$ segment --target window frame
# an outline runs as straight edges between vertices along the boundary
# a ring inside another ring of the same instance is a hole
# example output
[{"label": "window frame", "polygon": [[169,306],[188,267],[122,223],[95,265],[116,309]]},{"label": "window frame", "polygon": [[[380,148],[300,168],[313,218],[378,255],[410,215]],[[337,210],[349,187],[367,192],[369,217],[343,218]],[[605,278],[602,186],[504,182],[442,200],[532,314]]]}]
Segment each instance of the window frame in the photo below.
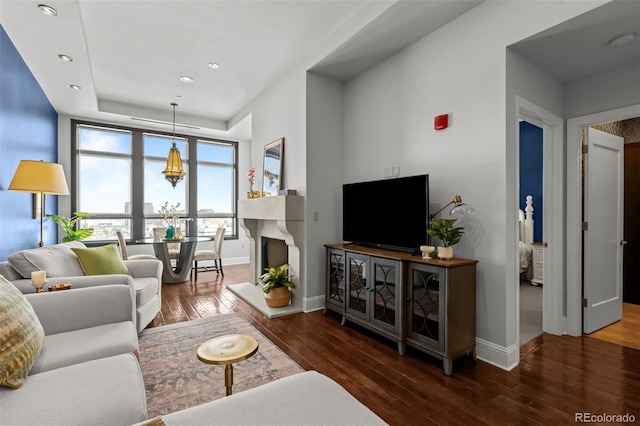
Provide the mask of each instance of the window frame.
[{"label": "window frame", "polygon": [[[182,184],[186,185],[186,208],[188,212],[188,235],[197,235],[198,218],[228,218],[232,221],[231,232],[225,233],[225,240],[231,240],[238,239],[239,222],[238,217],[238,165],[239,157],[238,153],[239,143],[235,141],[179,133],[175,134],[156,130],[131,127],[115,124],[100,123],[76,119],[71,119],[71,146],[72,156],[71,169],[72,173],[71,182],[71,211],[78,211],[80,179],[79,172],[79,161],[83,151],[79,147],[79,128],[84,127],[94,128],[101,130],[120,132],[129,132],[131,136],[131,155],[118,153],[102,156],[109,158],[131,158],[131,174],[130,178],[131,186],[131,213],[115,214],[100,214],[92,215],[91,219],[109,219],[120,218],[131,221],[131,241],[144,238],[145,220],[159,218],[161,214],[144,215],[144,166],[146,158],[144,154],[144,135],[181,138],[186,141],[188,153],[183,153],[183,162],[188,168],[188,175],[178,185]],[[197,183],[197,167],[199,162],[205,164],[216,164],[232,168],[232,212],[228,214],[205,214],[198,216]],[[198,142],[220,144],[228,146],[232,149],[232,164],[214,162],[206,159],[198,161],[197,152]],[[88,245],[97,244],[116,240],[115,239],[84,241]],[[216,232],[210,234],[202,234],[213,238]],[[172,185],[167,181],[168,190]],[[154,155],[149,159],[157,159]]]}]

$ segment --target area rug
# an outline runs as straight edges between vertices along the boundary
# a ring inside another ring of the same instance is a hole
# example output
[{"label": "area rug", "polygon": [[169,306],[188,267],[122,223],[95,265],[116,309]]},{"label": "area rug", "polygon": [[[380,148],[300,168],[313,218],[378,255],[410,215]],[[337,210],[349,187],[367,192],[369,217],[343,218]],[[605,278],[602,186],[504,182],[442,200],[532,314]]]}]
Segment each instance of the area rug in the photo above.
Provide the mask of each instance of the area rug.
[{"label": "area rug", "polygon": [[258,352],[249,359],[233,364],[233,393],[238,393],[304,370],[247,321],[235,314],[226,314],[218,316],[144,330],[139,336],[140,352],[140,365],[145,385],[149,418],[208,402],[225,396],[224,373],[225,366],[206,364],[197,359],[196,351],[201,344],[212,338],[227,334],[247,334],[257,338],[259,345]]}]

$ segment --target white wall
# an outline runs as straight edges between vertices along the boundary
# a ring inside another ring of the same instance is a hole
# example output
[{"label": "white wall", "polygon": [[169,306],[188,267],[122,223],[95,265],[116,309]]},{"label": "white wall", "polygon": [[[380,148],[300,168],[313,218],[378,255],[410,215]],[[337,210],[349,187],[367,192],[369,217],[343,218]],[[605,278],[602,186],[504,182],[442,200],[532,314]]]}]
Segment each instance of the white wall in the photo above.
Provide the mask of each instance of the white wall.
[{"label": "white wall", "polygon": [[307,238],[306,311],[324,308],[325,278],[325,265],[326,253],[323,244],[342,241],[341,217],[342,213],[343,155],[343,85],[337,81],[311,73],[307,73],[307,151],[306,168],[307,190],[306,220],[305,225]]},{"label": "white wall", "polygon": [[[389,161],[398,162],[403,176],[429,172],[431,211],[445,204],[457,193],[476,208],[468,227],[472,230],[456,248],[457,256],[478,259],[477,294],[477,335],[480,343],[479,356],[505,368],[511,368],[511,353],[517,349],[513,319],[514,290],[511,285],[513,275],[506,266],[516,262],[514,251],[507,249],[515,239],[513,182],[508,181],[507,176],[513,176],[513,158],[507,158],[507,147],[514,139],[508,140],[507,135],[515,135],[506,124],[508,107],[514,111],[513,102],[506,103],[506,46],[592,8],[598,4],[555,2],[486,2],[348,83],[345,88],[345,181],[353,181],[380,177]],[[442,131],[433,130],[433,116],[450,113],[450,127]],[[539,101],[558,109],[557,89],[551,83],[550,100],[544,97]]]},{"label": "white wall", "polygon": [[565,102],[564,115],[567,119],[639,104],[640,100],[640,63],[628,67],[582,80],[566,86],[565,91]]}]

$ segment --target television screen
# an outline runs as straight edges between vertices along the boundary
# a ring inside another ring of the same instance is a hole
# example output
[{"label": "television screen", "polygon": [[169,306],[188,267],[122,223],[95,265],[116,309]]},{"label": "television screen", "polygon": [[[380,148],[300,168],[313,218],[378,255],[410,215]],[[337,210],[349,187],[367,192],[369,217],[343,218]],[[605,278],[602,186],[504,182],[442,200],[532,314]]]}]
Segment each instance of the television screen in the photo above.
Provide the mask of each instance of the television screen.
[{"label": "television screen", "polygon": [[378,246],[410,251],[419,251],[419,246],[427,243],[427,233],[429,210],[429,198],[428,175],[413,176],[347,184],[343,185],[343,240],[357,244]]}]

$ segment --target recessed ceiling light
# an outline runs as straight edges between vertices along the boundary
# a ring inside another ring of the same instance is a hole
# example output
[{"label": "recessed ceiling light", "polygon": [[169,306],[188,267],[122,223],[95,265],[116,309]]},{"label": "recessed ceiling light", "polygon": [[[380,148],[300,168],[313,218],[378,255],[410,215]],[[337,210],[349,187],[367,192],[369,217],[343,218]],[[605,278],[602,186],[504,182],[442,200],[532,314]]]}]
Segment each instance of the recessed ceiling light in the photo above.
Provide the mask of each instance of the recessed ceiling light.
[{"label": "recessed ceiling light", "polygon": [[617,37],[613,39],[609,42],[610,46],[615,47],[621,46],[629,43],[635,40],[636,36],[634,33],[628,33],[630,34],[625,34]]},{"label": "recessed ceiling light", "polygon": [[220,67],[220,65],[218,63],[214,62],[209,62],[208,66],[213,69],[219,69]]},{"label": "recessed ceiling light", "polygon": [[43,14],[50,16],[57,16],[58,14],[57,10],[54,8],[50,6],[43,4],[39,4],[38,7]]},{"label": "recessed ceiling light", "polygon": [[188,76],[181,76],[180,75],[179,80],[183,82],[188,83],[194,82],[194,79]]},{"label": "recessed ceiling light", "polygon": [[81,90],[81,86],[73,84],[69,86],[71,87],[69,88],[75,89],[73,90],[79,91]]},{"label": "recessed ceiling light", "polygon": [[69,62],[73,62],[73,58],[71,56],[63,54],[59,54],[58,56],[62,61]]}]

